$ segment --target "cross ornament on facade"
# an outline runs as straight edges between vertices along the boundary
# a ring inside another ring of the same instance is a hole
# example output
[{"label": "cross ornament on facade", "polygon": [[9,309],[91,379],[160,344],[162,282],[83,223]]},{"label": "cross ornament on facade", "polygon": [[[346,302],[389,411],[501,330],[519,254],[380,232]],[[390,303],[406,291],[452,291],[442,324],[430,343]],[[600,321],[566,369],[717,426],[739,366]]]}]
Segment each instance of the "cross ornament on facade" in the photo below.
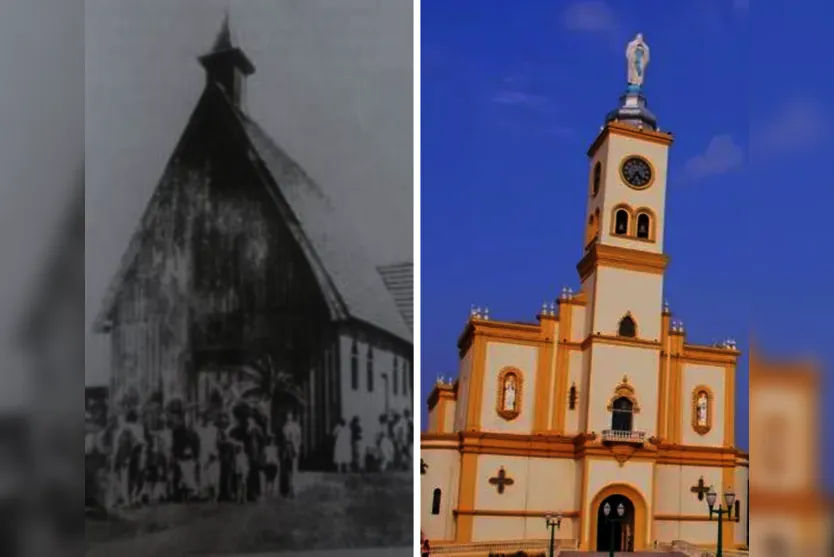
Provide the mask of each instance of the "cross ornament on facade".
[{"label": "cross ornament on facade", "polygon": [[421,475],[425,475],[428,469],[428,465],[422,458],[420,462],[420,467]]},{"label": "cross ornament on facade", "polygon": [[698,481],[697,485],[691,487],[690,492],[697,494],[698,500],[703,501],[706,493],[709,492],[709,487],[705,486],[703,475]]},{"label": "cross ornament on facade", "polygon": [[498,472],[497,477],[489,478],[489,483],[496,486],[498,494],[503,494],[506,486],[510,486],[514,484],[514,480],[506,476],[505,468],[501,467]]}]

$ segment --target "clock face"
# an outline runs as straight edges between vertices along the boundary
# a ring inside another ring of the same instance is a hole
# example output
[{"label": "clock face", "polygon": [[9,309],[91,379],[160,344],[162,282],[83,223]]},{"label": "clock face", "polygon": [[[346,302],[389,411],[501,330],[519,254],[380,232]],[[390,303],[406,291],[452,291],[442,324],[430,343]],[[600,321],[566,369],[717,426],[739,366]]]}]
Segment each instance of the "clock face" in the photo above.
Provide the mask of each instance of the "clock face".
[{"label": "clock face", "polygon": [[621,171],[624,179],[630,186],[637,188],[643,188],[650,184],[652,177],[652,169],[648,162],[644,159],[639,157],[630,157],[623,162]]}]

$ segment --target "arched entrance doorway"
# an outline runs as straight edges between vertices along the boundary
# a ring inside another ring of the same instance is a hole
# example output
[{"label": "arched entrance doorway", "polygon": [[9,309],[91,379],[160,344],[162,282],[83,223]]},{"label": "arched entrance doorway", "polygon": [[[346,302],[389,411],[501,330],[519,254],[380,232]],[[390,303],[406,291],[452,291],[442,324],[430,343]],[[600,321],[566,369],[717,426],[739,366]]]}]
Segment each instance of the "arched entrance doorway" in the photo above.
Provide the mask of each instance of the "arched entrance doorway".
[{"label": "arched entrance doorway", "polygon": [[[615,494],[606,498],[597,509],[597,551],[608,551],[612,549],[617,552],[634,550],[634,521],[635,515],[634,506],[630,499],[623,495]],[[624,511],[621,517],[618,511],[620,506]],[[608,506],[609,513],[606,517],[604,510]]]},{"label": "arched entrance doorway", "polygon": [[[612,546],[611,535],[614,534],[614,551],[622,551],[624,547],[631,551],[639,551],[647,549],[647,540],[648,517],[646,500],[640,491],[626,483],[607,485],[594,496],[588,509],[590,525],[588,544],[591,550],[606,551]],[[603,508],[607,502],[610,506],[609,518],[619,518],[617,508],[621,503],[624,508],[623,519],[620,523],[605,520]]]}]

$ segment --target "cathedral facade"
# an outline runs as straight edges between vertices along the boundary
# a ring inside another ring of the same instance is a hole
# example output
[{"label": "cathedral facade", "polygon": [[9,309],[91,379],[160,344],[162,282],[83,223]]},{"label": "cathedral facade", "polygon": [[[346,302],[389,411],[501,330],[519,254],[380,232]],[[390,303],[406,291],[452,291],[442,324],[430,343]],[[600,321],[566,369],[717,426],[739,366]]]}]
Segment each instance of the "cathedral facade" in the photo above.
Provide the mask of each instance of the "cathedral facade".
[{"label": "cathedral facade", "polygon": [[702,547],[716,547],[717,517],[710,518],[707,492],[713,488],[720,503],[732,492],[731,517],[724,516],[723,547],[740,548],[747,545],[748,457],[735,446],[735,379],[739,353],[733,341],[708,346],[689,343],[686,330],[662,299],[667,260],[663,245],[668,153],[674,136],[659,129],[640,88],[649,50],[646,46],[638,83],[632,83],[589,148],[585,247],[577,267],[580,283],[577,293],[565,290],[556,304],[544,308],[533,323],[501,322],[475,310],[458,341],[460,365],[458,378],[452,382],[438,381],[428,399],[429,429],[421,438],[421,526],[435,547],[450,545],[486,550],[545,548],[551,535],[546,516],[554,526],[555,545],[590,550],[639,550],[685,542]]}]

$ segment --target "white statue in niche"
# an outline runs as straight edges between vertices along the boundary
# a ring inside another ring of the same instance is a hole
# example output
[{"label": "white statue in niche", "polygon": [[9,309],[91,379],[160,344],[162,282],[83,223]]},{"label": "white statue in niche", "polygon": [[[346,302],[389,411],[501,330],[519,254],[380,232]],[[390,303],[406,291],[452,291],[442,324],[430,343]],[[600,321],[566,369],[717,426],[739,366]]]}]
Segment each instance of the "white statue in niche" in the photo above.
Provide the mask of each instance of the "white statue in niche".
[{"label": "white statue in niche", "polygon": [[697,424],[700,426],[708,426],[708,398],[706,393],[702,391],[699,393],[697,401]]},{"label": "white statue in niche", "polygon": [[506,377],[504,384],[503,411],[516,412],[516,380],[515,375],[511,374]]}]

